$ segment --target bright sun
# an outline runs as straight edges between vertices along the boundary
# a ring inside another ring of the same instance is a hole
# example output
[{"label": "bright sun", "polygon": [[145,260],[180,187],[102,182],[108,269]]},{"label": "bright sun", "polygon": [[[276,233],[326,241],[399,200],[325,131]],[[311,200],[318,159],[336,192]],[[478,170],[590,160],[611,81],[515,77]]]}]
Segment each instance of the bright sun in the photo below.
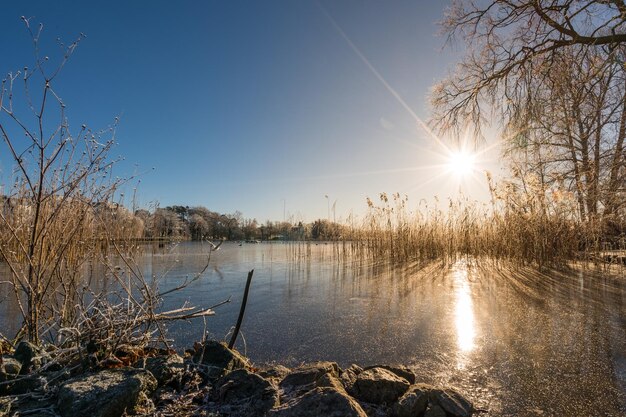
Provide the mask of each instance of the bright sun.
[{"label": "bright sun", "polygon": [[470,174],[474,171],[475,161],[475,155],[464,151],[453,152],[449,157],[448,166],[449,170],[461,178],[465,177]]}]

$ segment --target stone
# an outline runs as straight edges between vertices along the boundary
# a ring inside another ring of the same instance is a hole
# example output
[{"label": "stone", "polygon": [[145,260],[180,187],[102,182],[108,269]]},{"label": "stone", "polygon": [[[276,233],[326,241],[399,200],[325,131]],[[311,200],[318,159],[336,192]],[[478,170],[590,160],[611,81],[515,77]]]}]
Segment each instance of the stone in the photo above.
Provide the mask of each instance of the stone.
[{"label": "stone", "polygon": [[440,406],[436,405],[429,407],[424,414],[424,417],[447,417],[446,413],[445,412]]},{"label": "stone", "polygon": [[390,407],[385,404],[376,404],[360,401],[359,403],[367,415],[369,417],[390,417],[391,415]]},{"label": "stone", "polygon": [[137,368],[141,368],[146,369],[152,373],[160,386],[172,384],[177,384],[180,380],[184,371],[183,358],[175,353],[171,355],[142,358],[134,365]]},{"label": "stone", "polygon": [[415,385],[412,385],[409,389],[392,407],[392,417],[412,417],[422,415],[425,411],[428,405],[429,399],[429,395],[433,387],[425,384],[419,384]]},{"label": "stone", "polygon": [[62,417],[78,416],[101,417],[119,417],[125,412],[132,412],[149,402],[148,397],[157,387],[157,382],[154,376],[147,370],[130,368],[121,368],[112,370],[106,370],[93,374],[84,375],[65,382],[59,389],[57,404],[58,409]]},{"label": "stone", "polygon": [[358,375],[364,370],[360,366],[353,364],[346,369],[342,371],[340,376],[342,383],[348,392],[351,392]]},{"label": "stone", "polygon": [[366,413],[358,403],[344,392],[326,387],[318,387],[309,391],[302,396],[294,399],[286,404],[269,411],[268,416],[275,417],[316,417],[320,416],[331,417],[367,417]]},{"label": "stone", "polygon": [[292,371],[290,369],[282,365],[276,365],[269,368],[259,371],[258,375],[266,379],[279,381],[283,379],[283,378]]},{"label": "stone", "polygon": [[12,405],[12,414],[3,415],[0,411],[0,417],[17,416],[40,417],[49,417],[57,415],[57,414],[53,412],[54,408],[54,399],[49,397],[33,396],[25,396],[19,399],[16,397],[7,397],[11,400],[15,401]]},{"label": "stone", "polygon": [[383,368],[371,368],[360,373],[357,377],[352,389],[354,396],[360,400],[377,404],[387,403],[391,403],[395,401],[406,392],[410,385],[406,379],[402,378],[391,372]]},{"label": "stone", "polygon": [[471,417],[474,409],[471,403],[456,391],[449,389],[435,389],[430,391],[429,400],[431,404],[439,405],[449,417]]},{"label": "stone", "polygon": [[0,360],[0,383],[16,377],[20,372],[22,365],[17,359],[7,356],[2,356]]},{"label": "stone", "polygon": [[416,380],[416,376],[410,368],[403,366],[381,365],[376,365],[372,366],[364,367],[364,370],[375,368],[382,368],[387,370],[402,378],[406,379],[410,384],[415,384]]},{"label": "stone", "polygon": [[1,357],[0,366],[0,382],[4,382],[0,386],[0,396],[7,395],[19,395],[35,391],[45,391],[47,388],[47,380],[45,377],[36,375],[22,375],[20,374],[23,367],[22,363],[13,357],[7,356]]},{"label": "stone", "polygon": [[227,411],[223,414],[231,414],[251,416],[261,416],[271,409],[279,404],[279,396],[277,388],[271,383],[260,376],[243,369],[239,369],[231,372],[219,379],[215,385],[217,387],[214,393],[222,411]]},{"label": "stone", "polygon": [[207,341],[197,347],[193,357],[194,363],[204,365],[207,369],[209,379],[215,379],[235,369],[246,369],[250,367],[248,360],[236,351],[228,348],[225,343],[214,341]]},{"label": "stone", "polygon": [[16,347],[13,357],[22,364],[20,372],[21,374],[25,374],[37,369],[43,365],[48,357],[48,356],[44,350],[29,342],[21,341]]},{"label": "stone", "polygon": [[0,395],[19,395],[37,391],[47,391],[47,380],[44,376],[30,375],[23,375],[11,380],[11,383],[0,385]]},{"label": "stone", "polygon": [[321,376],[314,382],[317,387],[328,387],[333,388],[339,391],[345,391],[345,388],[340,380],[336,377],[329,373],[326,373]]},{"label": "stone", "polygon": [[12,407],[12,403],[16,400],[13,398],[0,396],[0,417],[7,417],[11,415]]},{"label": "stone", "polygon": [[318,378],[327,373],[335,377],[339,377],[339,366],[334,362],[318,362],[295,370],[284,377],[280,384],[280,388],[290,388],[314,384]]}]

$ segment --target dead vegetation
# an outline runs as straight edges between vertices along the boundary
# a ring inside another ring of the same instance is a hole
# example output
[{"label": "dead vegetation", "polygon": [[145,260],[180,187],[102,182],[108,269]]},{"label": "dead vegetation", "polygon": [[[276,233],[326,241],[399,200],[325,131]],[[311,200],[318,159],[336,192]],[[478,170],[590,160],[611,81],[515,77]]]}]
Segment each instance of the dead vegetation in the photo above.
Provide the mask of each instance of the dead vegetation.
[{"label": "dead vegetation", "polygon": [[[214,314],[212,308],[185,306],[169,311],[162,311],[162,296],[184,288],[201,277],[218,245],[208,244],[204,266],[190,279],[166,291],[160,289],[158,277],[145,278],[134,260],[140,250],[132,238],[141,237],[142,228],[135,216],[123,207],[123,188],[133,177],[122,178],[114,176],[113,168],[120,159],[112,157],[117,119],[105,129],[95,130],[83,124],[78,128],[72,127],[66,114],[67,105],[55,87],[55,81],[83,38],[82,34],[70,45],[57,40],[63,52],[59,60],[42,55],[40,48],[43,26],[33,27],[29,19],[23,18],[26,28],[32,40],[35,58],[34,65],[9,73],[0,86],[0,134],[4,148],[2,153],[11,157],[13,171],[3,173],[7,186],[0,191],[0,258],[10,273],[0,281],[4,293],[12,296],[23,322],[16,335],[2,335],[3,352],[14,348],[17,341],[26,339],[36,346],[47,346],[46,360],[39,372],[60,366],[84,369],[95,366],[112,366],[146,347],[160,345],[167,349],[168,345],[164,323],[173,320],[189,320]],[[85,271],[95,265],[102,269],[102,278],[110,285],[90,285],[85,279]]]}]

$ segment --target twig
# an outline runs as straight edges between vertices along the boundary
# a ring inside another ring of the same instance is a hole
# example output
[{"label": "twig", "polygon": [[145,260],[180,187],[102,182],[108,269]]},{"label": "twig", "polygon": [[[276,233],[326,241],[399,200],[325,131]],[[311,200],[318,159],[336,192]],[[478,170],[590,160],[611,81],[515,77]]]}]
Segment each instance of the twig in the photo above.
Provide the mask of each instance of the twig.
[{"label": "twig", "polygon": [[228,346],[231,350],[233,348],[242,322],[245,311],[250,286],[254,270],[250,270],[248,275],[243,298],[240,311],[237,322],[230,341]]}]

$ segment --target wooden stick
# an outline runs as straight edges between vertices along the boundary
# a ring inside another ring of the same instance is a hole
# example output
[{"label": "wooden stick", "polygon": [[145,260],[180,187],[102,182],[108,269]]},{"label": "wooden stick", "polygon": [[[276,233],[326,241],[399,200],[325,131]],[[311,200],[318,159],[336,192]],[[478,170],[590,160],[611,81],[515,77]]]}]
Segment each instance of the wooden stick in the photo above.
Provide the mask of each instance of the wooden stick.
[{"label": "wooden stick", "polygon": [[230,350],[233,349],[236,339],[238,335],[243,318],[247,301],[250,286],[254,270],[250,270],[248,274],[247,280],[244,292],[244,294],[238,318],[234,331],[228,346]]}]

